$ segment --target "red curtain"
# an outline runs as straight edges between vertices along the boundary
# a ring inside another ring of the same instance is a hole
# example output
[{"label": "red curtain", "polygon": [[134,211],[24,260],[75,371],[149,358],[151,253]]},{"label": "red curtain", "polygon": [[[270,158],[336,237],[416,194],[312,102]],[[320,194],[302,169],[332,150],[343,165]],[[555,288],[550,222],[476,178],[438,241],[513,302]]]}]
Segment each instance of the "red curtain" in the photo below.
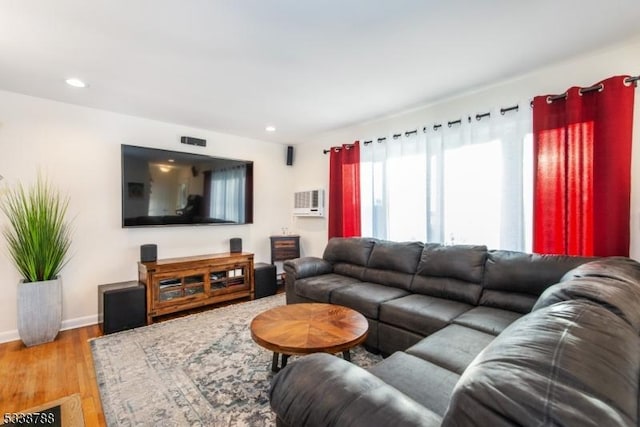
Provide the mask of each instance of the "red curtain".
[{"label": "red curtain", "polygon": [[328,237],[349,237],[361,235],[360,194],[360,156],[359,141],[352,144],[346,144],[339,147],[332,147],[330,151],[329,211],[329,226]]},{"label": "red curtain", "polygon": [[596,256],[629,256],[631,160],[631,150],[635,85],[625,83],[626,76],[616,76],[600,82],[597,90],[583,91],[575,86],[568,90],[564,99],[553,100],[546,96],[537,96],[533,102],[534,160],[534,223],[533,238],[534,252],[560,254]]}]

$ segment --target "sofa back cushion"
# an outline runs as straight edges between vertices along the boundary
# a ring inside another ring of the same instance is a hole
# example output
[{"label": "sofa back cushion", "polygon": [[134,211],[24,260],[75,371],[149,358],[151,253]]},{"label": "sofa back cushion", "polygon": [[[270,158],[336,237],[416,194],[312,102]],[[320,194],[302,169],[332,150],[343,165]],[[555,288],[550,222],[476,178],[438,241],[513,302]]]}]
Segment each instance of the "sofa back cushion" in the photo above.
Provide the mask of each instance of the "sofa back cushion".
[{"label": "sofa back cushion", "polygon": [[550,287],[539,297],[533,309],[535,310],[546,307],[561,301],[576,300],[587,300],[599,305],[610,311],[629,324],[640,335],[640,264],[628,258],[615,257],[617,258],[607,258],[587,263],[572,270],[565,275],[561,282]]},{"label": "sofa back cushion", "polygon": [[514,322],[483,350],[467,368],[454,389],[448,410],[443,419],[443,426],[476,425],[513,425],[514,421],[523,426],[553,425],[558,426],[636,426],[638,419],[638,378],[640,374],[640,338],[630,326],[613,313],[598,305],[583,300],[561,302],[533,312]]},{"label": "sofa back cushion", "polygon": [[417,242],[399,242],[377,241],[372,250],[363,278],[363,280],[388,286],[391,286],[409,290],[410,286],[424,247],[423,243]]},{"label": "sofa back cushion", "polygon": [[451,299],[470,304],[477,304],[482,290],[481,286],[487,251],[486,246],[459,245],[448,246],[430,243],[425,245],[416,272],[411,288],[413,292],[436,297]]},{"label": "sofa back cushion", "polygon": [[345,238],[338,237],[329,239],[322,258],[334,265],[334,273],[362,279],[368,261],[376,241],[376,239],[370,238]]},{"label": "sofa back cushion", "polygon": [[546,288],[560,281],[569,270],[594,259],[593,258],[557,255],[544,255],[502,250],[491,250],[488,255],[485,267],[482,296],[479,304],[487,306],[525,313],[530,311],[538,298]]}]

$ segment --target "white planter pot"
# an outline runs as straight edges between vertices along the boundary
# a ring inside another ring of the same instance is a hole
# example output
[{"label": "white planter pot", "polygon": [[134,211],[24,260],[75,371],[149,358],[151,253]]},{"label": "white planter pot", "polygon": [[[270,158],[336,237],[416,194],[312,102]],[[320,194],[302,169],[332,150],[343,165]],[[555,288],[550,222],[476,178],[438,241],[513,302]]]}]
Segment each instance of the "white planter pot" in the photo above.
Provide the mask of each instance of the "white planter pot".
[{"label": "white planter pot", "polygon": [[25,283],[21,281],[18,285],[17,313],[18,317],[18,331],[21,339],[27,347],[53,341],[60,330],[62,317],[62,282],[60,276],[56,279],[48,281]]}]

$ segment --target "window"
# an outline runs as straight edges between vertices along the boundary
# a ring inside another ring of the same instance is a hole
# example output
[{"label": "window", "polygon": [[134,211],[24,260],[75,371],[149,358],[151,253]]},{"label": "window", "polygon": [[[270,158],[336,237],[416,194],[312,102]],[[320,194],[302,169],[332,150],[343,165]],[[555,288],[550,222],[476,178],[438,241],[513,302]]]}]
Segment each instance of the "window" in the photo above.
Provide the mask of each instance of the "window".
[{"label": "window", "polygon": [[531,250],[532,174],[532,145],[530,111],[523,112],[515,111],[503,115],[496,111],[479,121],[464,120],[458,124],[428,129],[425,134],[389,138],[379,143],[375,140],[361,149],[362,235],[401,242],[412,240],[450,244],[482,244],[494,249]]}]

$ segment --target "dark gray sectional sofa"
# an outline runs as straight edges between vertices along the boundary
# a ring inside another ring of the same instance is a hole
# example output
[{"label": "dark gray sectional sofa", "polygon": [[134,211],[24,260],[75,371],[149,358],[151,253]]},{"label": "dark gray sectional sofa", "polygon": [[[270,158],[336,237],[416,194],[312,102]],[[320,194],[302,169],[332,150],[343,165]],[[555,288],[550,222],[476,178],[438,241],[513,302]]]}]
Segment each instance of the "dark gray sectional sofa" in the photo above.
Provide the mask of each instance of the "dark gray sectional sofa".
[{"label": "dark gray sectional sofa", "polygon": [[271,404],[282,426],[324,425],[347,426],[455,426],[550,425],[581,426],[638,425],[638,385],[640,374],[640,264],[627,258],[601,259],[540,255],[494,250],[481,246],[446,246],[413,242],[399,243],[362,238],[330,239],[322,258],[301,258],[285,262],[287,303],[324,302],[349,306],[363,313],[371,325],[366,347],[389,357],[367,371],[334,356],[319,354],[302,357],[275,376],[271,390]]}]

